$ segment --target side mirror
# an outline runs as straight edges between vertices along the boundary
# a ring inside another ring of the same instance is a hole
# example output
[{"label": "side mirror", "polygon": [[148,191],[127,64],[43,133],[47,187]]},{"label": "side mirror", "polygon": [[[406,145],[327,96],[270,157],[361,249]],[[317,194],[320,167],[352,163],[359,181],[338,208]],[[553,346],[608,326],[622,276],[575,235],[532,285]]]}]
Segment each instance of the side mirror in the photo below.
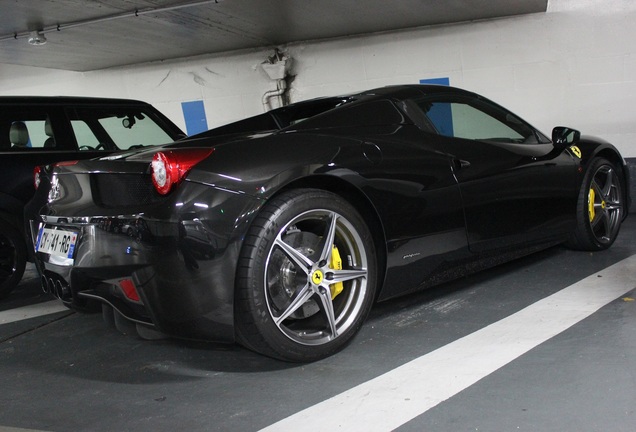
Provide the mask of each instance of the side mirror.
[{"label": "side mirror", "polygon": [[552,134],[552,140],[555,147],[559,147],[564,148],[570,145],[576,144],[580,139],[580,131],[566,127],[558,126],[553,129]]}]

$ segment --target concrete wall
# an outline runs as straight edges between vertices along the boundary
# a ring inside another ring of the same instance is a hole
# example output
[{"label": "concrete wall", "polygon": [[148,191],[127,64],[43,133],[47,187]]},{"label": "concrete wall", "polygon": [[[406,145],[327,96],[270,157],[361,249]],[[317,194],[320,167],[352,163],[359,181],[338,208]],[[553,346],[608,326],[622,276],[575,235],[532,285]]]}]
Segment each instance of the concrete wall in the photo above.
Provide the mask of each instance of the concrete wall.
[{"label": "concrete wall", "polygon": [[[425,28],[313,43],[298,43],[279,47],[294,59],[292,74],[296,76],[290,91],[292,101],[398,83],[417,83],[420,79],[448,77],[452,85],[478,92],[509,108],[548,134],[556,124],[576,127],[586,133],[601,136],[616,144],[626,157],[636,157],[636,4],[633,0],[550,0],[547,13],[495,20]],[[0,65],[0,94],[86,95],[136,98],[151,102],[179,124],[185,126],[181,102],[204,100],[208,126],[212,127],[264,111],[260,100],[265,92],[276,87],[258,65],[274,52],[273,48],[175,60],[83,73]]]}]

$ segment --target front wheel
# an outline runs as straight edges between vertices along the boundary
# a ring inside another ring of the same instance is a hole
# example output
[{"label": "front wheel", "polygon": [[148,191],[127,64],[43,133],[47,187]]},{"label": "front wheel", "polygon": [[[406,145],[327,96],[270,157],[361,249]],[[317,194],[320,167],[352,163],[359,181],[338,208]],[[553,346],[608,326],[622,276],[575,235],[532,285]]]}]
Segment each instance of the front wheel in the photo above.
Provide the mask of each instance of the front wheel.
[{"label": "front wheel", "polygon": [[281,195],[268,203],[255,220],[247,236],[241,253],[238,270],[235,314],[237,338],[246,347],[269,356],[289,361],[313,361],[331,355],[343,347],[359,329],[368,314],[374,299],[377,281],[376,255],[371,235],[363,219],[351,205],[339,196],[325,191],[312,189],[299,189]]},{"label": "front wheel", "polygon": [[604,158],[596,158],[590,162],[581,187],[577,205],[577,227],[567,245],[575,249],[594,251],[607,249],[612,245],[618,234],[624,215],[624,202],[622,174],[619,167]]}]

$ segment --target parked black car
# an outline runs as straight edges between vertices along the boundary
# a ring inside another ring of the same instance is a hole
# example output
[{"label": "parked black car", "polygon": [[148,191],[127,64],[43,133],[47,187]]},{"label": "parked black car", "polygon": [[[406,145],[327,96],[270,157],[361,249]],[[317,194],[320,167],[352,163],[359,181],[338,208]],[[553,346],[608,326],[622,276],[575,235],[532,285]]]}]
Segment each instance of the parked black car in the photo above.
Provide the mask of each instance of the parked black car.
[{"label": "parked black car", "polygon": [[34,167],[65,160],[86,159],[134,147],[172,142],[184,136],[183,132],[164,115],[147,103],[134,100],[76,97],[0,97],[0,178],[0,298],[6,296],[19,282],[23,273],[28,253],[25,243],[23,216],[24,206],[31,198],[34,192],[33,175]]},{"label": "parked black car", "polygon": [[173,336],[238,342],[265,355],[292,361],[310,361],[332,354],[344,346],[359,329],[374,302],[419,290],[562,242],[575,249],[599,251],[612,246],[628,208],[628,168],[616,148],[603,140],[581,136],[577,130],[556,126],[550,138],[508,110],[476,94],[449,87],[412,85],[376,89],[356,94],[295,104],[172,144],[53,167],[26,209],[43,287],[71,307],[82,308],[97,300],[107,315],[124,316],[145,330],[147,325]]}]

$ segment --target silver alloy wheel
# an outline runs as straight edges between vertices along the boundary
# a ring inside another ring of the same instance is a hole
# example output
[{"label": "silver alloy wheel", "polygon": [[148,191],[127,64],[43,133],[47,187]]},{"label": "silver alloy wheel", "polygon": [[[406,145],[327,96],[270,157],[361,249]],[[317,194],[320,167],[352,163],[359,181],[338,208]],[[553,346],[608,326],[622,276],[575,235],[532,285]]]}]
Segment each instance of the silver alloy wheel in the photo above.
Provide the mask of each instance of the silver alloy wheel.
[{"label": "silver alloy wheel", "polygon": [[265,265],[264,283],[267,308],[277,328],[292,341],[304,345],[320,345],[330,342],[345,332],[354,324],[361,313],[367,293],[368,265],[367,255],[360,235],[353,225],[343,216],[331,210],[313,209],[296,216],[279,231],[269,251]]},{"label": "silver alloy wheel", "polygon": [[617,174],[611,165],[601,165],[594,174],[588,194],[588,213],[590,225],[593,234],[597,241],[602,244],[606,244],[612,242],[616,235],[623,217],[623,209],[621,184]]}]

